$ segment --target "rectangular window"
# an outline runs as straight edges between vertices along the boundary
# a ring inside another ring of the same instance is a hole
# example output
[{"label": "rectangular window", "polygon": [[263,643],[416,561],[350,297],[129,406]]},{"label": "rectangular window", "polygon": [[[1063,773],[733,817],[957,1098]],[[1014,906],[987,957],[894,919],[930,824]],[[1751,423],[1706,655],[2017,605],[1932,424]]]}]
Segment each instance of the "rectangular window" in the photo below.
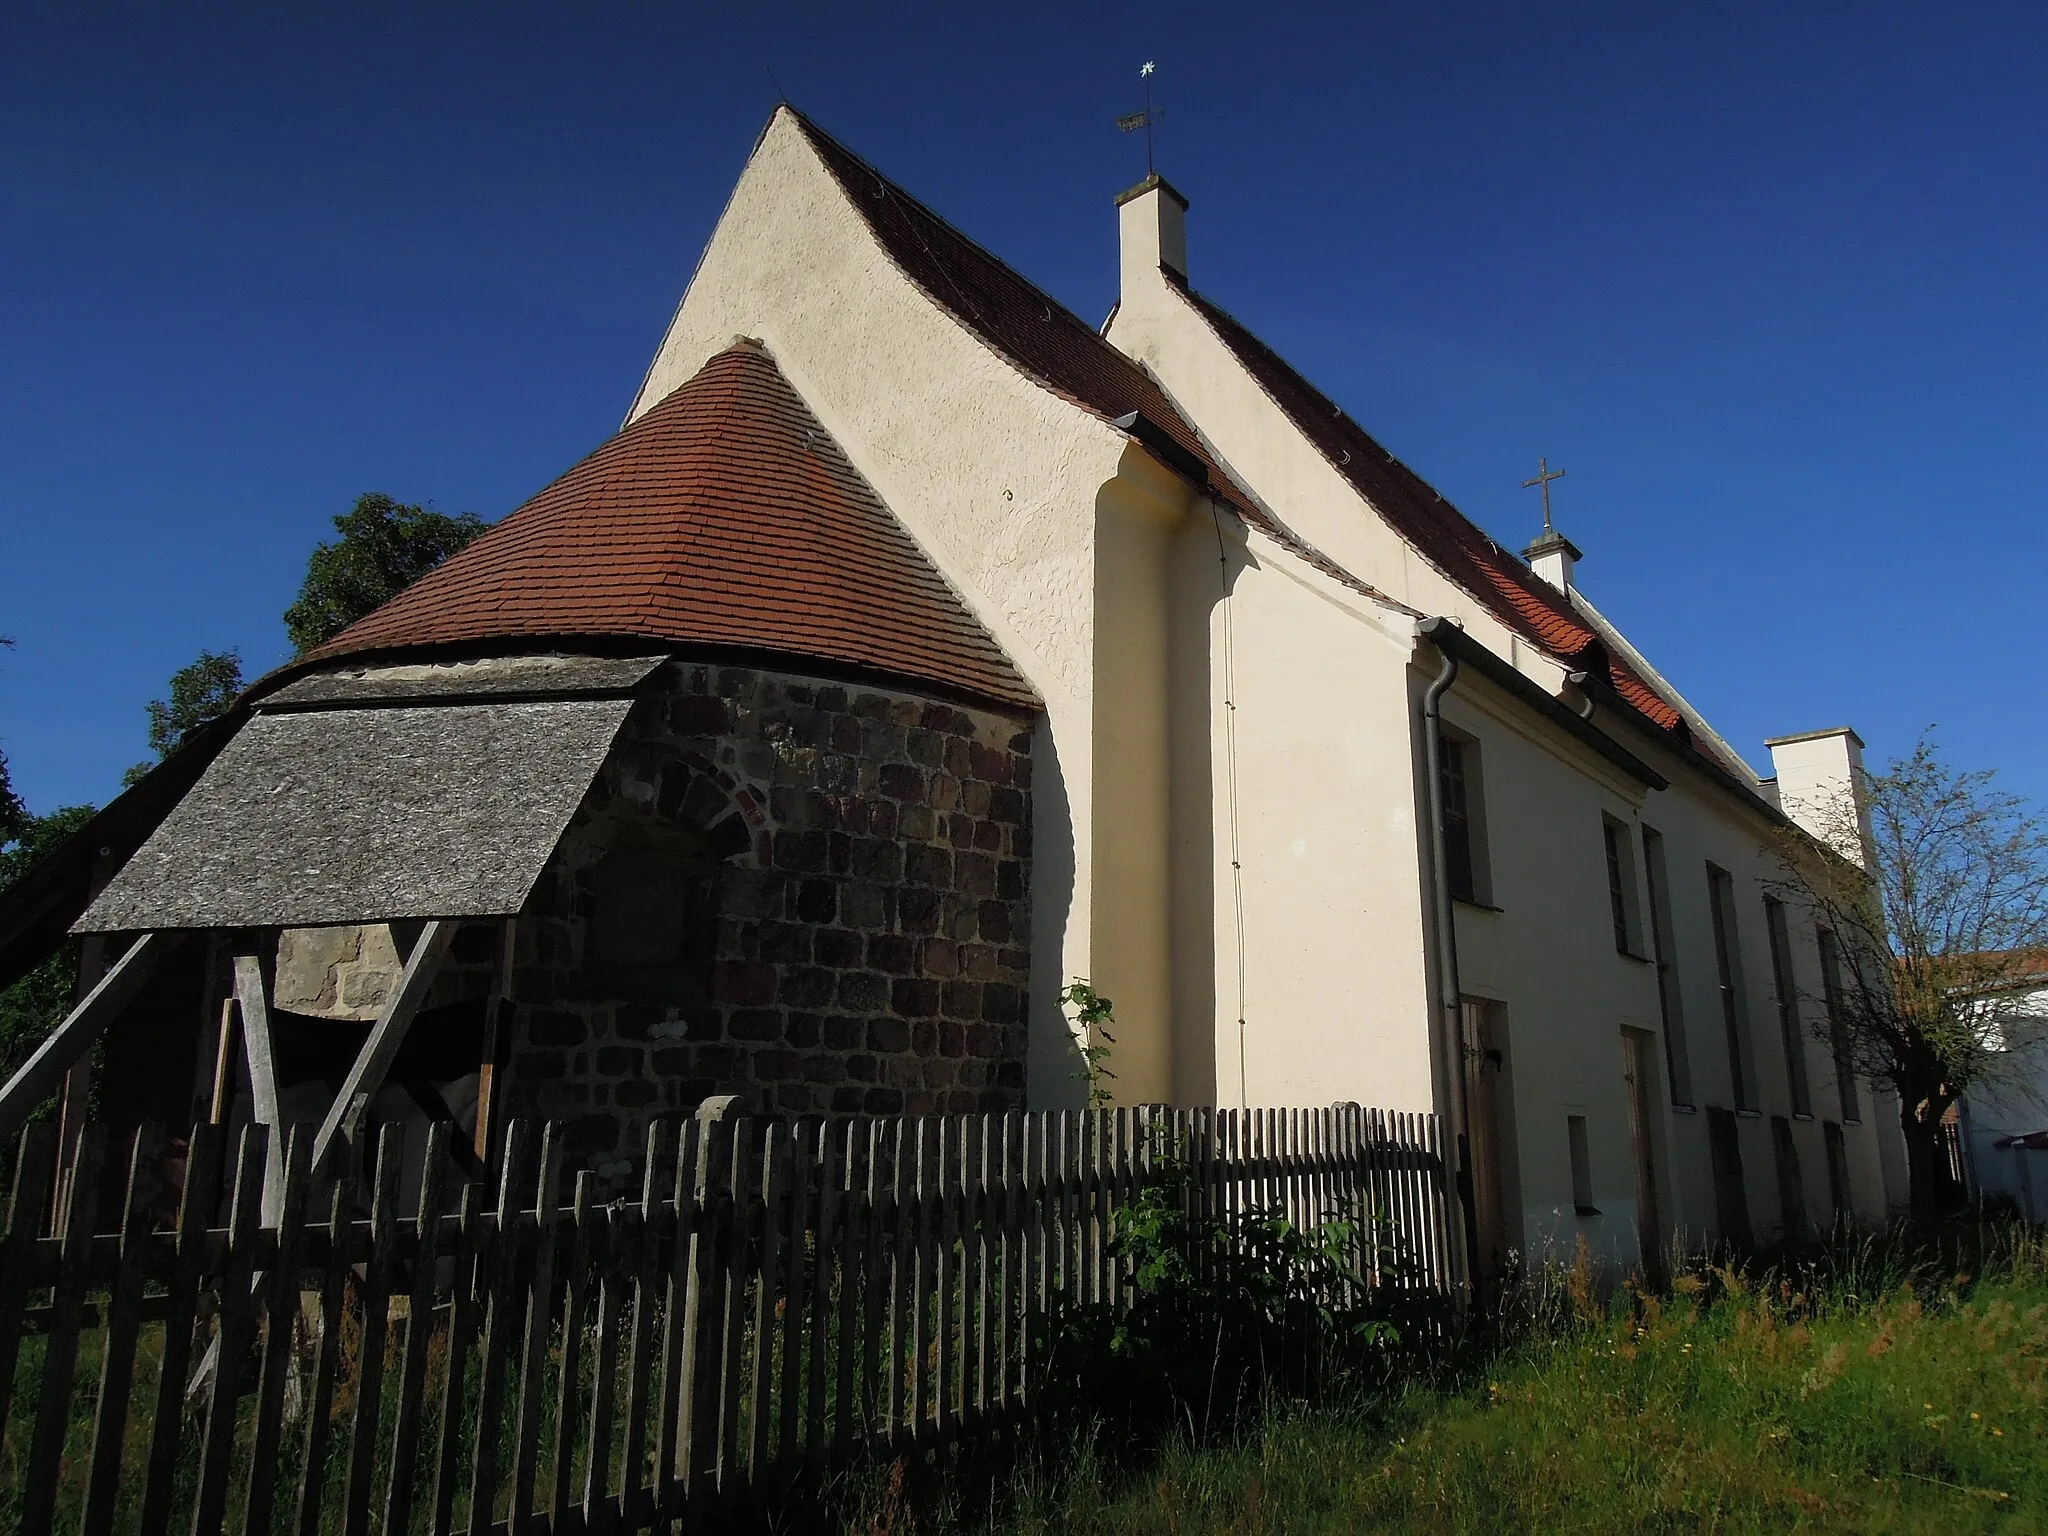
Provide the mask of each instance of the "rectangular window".
[{"label": "rectangular window", "polygon": [[1476,744],[1444,734],[1440,742],[1440,791],[1442,803],[1442,827],[1450,895],[1456,900],[1475,904],[1480,900],[1478,879],[1477,828]]},{"label": "rectangular window", "polygon": [[1719,1241],[1742,1253],[1753,1246],[1741,1156],[1739,1123],[1732,1110],[1711,1106],[1706,1111]]},{"label": "rectangular window", "polygon": [[1650,930],[1658,976],[1661,1021],[1671,1100],[1674,1104],[1691,1105],[1694,1100],[1676,964],[1667,867],[1662,835],[1645,825],[1643,835],[1649,904]]},{"label": "rectangular window", "polygon": [[1812,1108],[1806,1063],[1806,1054],[1792,962],[1788,919],[1782,903],[1766,896],[1764,903],[1771,964],[1782,1046],[1785,1054],[1792,1107],[1796,1114],[1811,1115]]},{"label": "rectangular window", "polygon": [[1847,1123],[1860,1123],[1860,1105],[1842,1000],[1839,945],[1834,932],[1822,927],[1817,933],[1823,991],[1842,1120]]},{"label": "rectangular window", "polygon": [[1707,867],[1710,905],[1721,1010],[1732,1075],[1732,1096],[1737,1110],[1755,1109],[1754,1064],[1750,1043],[1747,1012],[1740,986],[1741,968],[1732,875],[1711,863]]},{"label": "rectangular window", "polygon": [[1573,1198],[1579,1216],[1599,1215],[1594,1199],[1586,1116],[1581,1115],[1567,1115],[1568,1144]]},{"label": "rectangular window", "polygon": [[1603,814],[1602,828],[1614,942],[1618,952],[1641,959],[1642,949],[1632,840],[1628,826]]},{"label": "rectangular window", "polygon": [[1782,1240],[1789,1244],[1803,1243],[1809,1236],[1803,1182],[1792,1121],[1782,1116],[1772,1116],[1771,1125],[1778,1186]]},{"label": "rectangular window", "polygon": [[1835,1224],[1840,1228],[1853,1222],[1854,1214],[1843,1126],[1833,1122],[1825,1122],[1823,1128],[1831,1207]]}]

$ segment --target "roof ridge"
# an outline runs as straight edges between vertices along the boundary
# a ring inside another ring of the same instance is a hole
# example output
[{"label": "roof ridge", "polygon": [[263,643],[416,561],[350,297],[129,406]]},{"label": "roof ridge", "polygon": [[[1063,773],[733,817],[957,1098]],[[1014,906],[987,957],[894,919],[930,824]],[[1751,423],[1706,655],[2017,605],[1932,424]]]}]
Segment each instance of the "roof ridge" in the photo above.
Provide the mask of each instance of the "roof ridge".
[{"label": "roof ridge", "polygon": [[[1271,516],[1217,463],[1192,426],[1167,397],[1155,379],[1081,317],[793,107],[783,106],[895,267],[934,304],[1027,379],[1112,426],[1135,410],[1198,458],[1209,475],[1209,492],[1264,528]],[[884,197],[864,197],[852,179],[855,173],[872,179]],[[1055,326],[1058,334],[1026,335],[1040,325]],[[933,235],[956,249],[936,249]],[[962,259],[980,272],[961,271]]]},{"label": "roof ridge", "polygon": [[[876,167],[870,160],[818,125],[813,119],[790,103],[784,102],[777,109],[788,113],[814,142],[819,141],[857,165],[895,196],[903,200],[1027,288],[1060,316],[1092,335],[1096,332],[1072,310],[982,243],[976,240]],[[1102,344],[1115,354],[1116,349],[1104,340]]]},{"label": "roof ridge", "polygon": [[[1169,283],[1239,359],[1262,392],[1391,529],[1452,584],[1469,593],[1512,630],[1558,660],[1568,662],[1597,658],[1611,674],[1616,693],[1663,731],[1685,723],[1687,715],[1623,658],[1614,658],[1598,626],[1589,623],[1562,594],[1553,593],[1527,566],[1381,443],[1336,402],[1233,314],[1169,273]],[[1275,387],[1273,374],[1319,407],[1316,423],[1304,419],[1304,407],[1284,400]],[[1363,463],[1351,448],[1325,441],[1333,427],[1369,451]],[[1466,547],[1468,538],[1481,542],[1483,551]],[[1497,573],[1487,571],[1486,561],[1497,562]]]}]

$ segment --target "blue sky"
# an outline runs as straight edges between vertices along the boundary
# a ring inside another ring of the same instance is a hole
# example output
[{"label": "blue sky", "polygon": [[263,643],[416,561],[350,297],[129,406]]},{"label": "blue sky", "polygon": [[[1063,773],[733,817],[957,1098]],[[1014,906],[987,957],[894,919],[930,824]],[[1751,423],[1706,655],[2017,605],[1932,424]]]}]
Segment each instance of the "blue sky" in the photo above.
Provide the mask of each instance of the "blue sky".
[{"label": "blue sky", "polygon": [[1882,761],[1936,721],[1950,758],[2048,801],[2040,686],[2048,261],[2048,11],[2015,5],[1560,5],[849,7],[526,6],[63,6],[35,1],[0,11],[0,635],[0,743],[33,810],[108,797],[145,748],[144,703],[201,648],[240,647],[252,676],[287,657],[280,617],[327,522],[365,489],[497,518],[614,430],[776,91],[1092,321],[1114,300],[1114,193],[1143,173],[1143,148],[1110,121],[1139,102],[1138,63],[1158,60],[1161,167],[1189,197],[1192,279],[1286,354],[1486,529],[1517,548],[1536,532],[1535,459],[1564,466],[1557,521],[1585,551],[1584,589],[1754,762],[1766,735],[1851,722]]}]

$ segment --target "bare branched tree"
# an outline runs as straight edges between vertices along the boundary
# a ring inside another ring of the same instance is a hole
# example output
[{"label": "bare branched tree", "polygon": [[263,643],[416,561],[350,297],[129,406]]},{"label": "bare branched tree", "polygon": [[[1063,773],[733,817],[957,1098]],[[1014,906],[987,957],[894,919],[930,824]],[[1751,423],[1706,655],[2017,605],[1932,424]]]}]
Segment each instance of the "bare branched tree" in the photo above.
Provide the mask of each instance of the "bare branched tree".
[{"label": "bare branched tree", "polygon": [[1910,755],[1867,777],[1864,807],[1846,795],[1824,804],[1788,807],[1815,835],[1787,832],[1780,847],[1791,897],[1809,907],[1822,929],[1826,993],[1815,1025],[1843,1069],[1892,1085],[1898,1098],[1908,1163],[1912,1217],[1918,1224],[1937,1222],[1955,1196],[1940,1128],[1948,1110],[1969,1088],[2009,1079],[2038,1042],[2042,1021],[2027,1014],[2024,993],[2015,987],[2030,951],[2048,943],[2048,825],[2021,798],[1994,788],[1992,772],[1958,772],[1943,762],[1930,733],[1922,736]]}]

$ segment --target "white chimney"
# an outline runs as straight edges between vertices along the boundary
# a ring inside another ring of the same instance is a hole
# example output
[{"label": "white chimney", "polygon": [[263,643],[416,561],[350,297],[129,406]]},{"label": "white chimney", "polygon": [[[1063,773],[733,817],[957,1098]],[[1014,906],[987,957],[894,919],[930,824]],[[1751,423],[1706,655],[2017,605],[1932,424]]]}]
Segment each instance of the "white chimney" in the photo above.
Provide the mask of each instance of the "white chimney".
[{"label": "white chimney", "polygon": [[1554,528],[1546,528],[1545,532],[1523,552],[1537,576],[1562,593],[1572,587],[1576,562],[1582,558],[1582,552]]},{"label": "white chimney", "polygon": [[1119,196],[1121,291],[1127,301],[1143,284],[1156,283],[1162,266],[1184,280],[1187,274],[1185,224],[1187,200],[1155,173]]},{"label": "white chimney", "polygon": [[1767,741],[1776,774],[1779,806],[1790,820],[1861,867],[1869,869],[1874,853],[1863,762],[1864,742],[1847,726],[1774,738]]}]

